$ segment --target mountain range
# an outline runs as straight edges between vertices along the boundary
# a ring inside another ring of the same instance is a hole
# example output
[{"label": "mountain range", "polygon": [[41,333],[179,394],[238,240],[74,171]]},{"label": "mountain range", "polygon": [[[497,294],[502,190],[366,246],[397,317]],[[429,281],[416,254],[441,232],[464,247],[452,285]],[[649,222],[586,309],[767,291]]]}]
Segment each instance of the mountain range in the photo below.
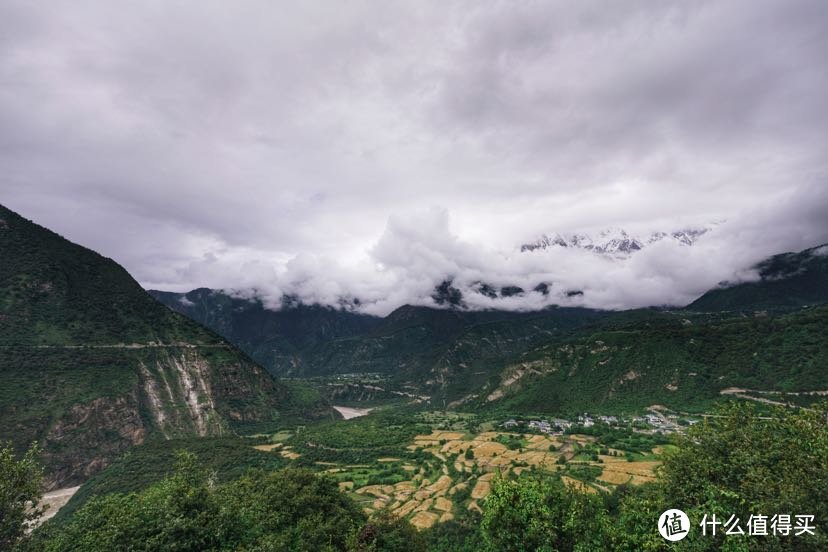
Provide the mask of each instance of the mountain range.
[{"label": "mountain range", "polygon": [[[0,440],[10,441],[20,451],[36,440],[44,448],[48,487],[66,486],[86,479],[135,444],[154,439],[225,435],[255,424],[277,423],[287,417],[303,414],[292,389],[280,383],[235,346],[212,331],[167,308],[151,298],[123,268],[110,259],[71,242],[0,205],[0,433]],[[309,414],[326,412],[324,405],[307,405]]]},{"label": "mountain range", "polygon": [[773,256],[753,267],[759,276],[758,280],[736,284],[722,283],[719,288],[709,291],[688,306],[689,310],[722,311],[736,311],[768,309],[774,310],[822,304],[828,300],[828,245],[822,245],[794,253],[785,253]]},{"label": "mountain range", "polygon": [[[787,389],[810,389],[819,385],[823,373],[817,361],[826,357],[825,323],[828,298],[828,259],[825,246],[776,256],[758,264],[759,281],[712,289],[683,309],[643,309],[619,312],[555,307],[535,312],[467,311],[448,282],[434,291],[444,308],[402,306],[383,319],[346,311],[306,306],[267,311],[257,299],[232,299],[220,291],[203,289],[184,294],[149,292],[171,308],[189,316],[233,340],[276,375],[302,377],[361,372],[383,373],[397,384],[453,405],[502,403],[543,406],[524,398],[547,385],[554,385],[567,400],[561,402],[547,401],[546,410],[575,404],[574,397],[588,397],[595,404],[639,404],[655,400],[658,393],[676,387],[665,399],[683,403],[712,399],[726,386],[758,386],[769,389],[783,383]],[[787,340],[799,343],[803,363],[762,364],[781,357],[790,345]],[[310,312],[326,322],[311,324],[326,331],[278,332],[277,327],[303,328]],[[761,338],[763,355],[758,350],[744,351],[744,358],[733,352]],[[685,373],[706,374],[682,381],[675,366],[694,366]],[[711,350],[692,346],[702,341],[727,358],[711,358]],[[774,337],[774,331],[789,334],[786,338]],[[557,395],[547,389],[542,395],[547,398]],[[233,308],[214,308],[229,302]],[[622,388],[611,382],[626,381]],[[514,399],[515,392],[525,399]]]},{"label": "mountain range", "polygon": [[665,240],[671,240],[683,245],[691,246],[702,236],[709,232],[709,228],[691,228],[668,232],[654,232],[646,236],[635,236],[622,229],[606,229],[601,231],[595,236],[586,233],[541,235],[538,239],[520,246],[520,252],[529,252],[557,247],[583,249],[599,254],[617,257],[626,257],[640,250],[653,243]]}]

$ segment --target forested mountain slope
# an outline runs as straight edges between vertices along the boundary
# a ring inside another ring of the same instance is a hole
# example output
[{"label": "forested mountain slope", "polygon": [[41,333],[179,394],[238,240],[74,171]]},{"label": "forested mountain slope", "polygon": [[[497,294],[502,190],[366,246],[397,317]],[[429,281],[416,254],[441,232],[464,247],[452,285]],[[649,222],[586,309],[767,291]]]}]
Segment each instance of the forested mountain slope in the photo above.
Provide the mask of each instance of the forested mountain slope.
[{"label": "forested mountain slope", "polygon": [[152,292],[169,306],[211,326],[265,362],[274,373],[302,377],[357,373],[379,373],[440,405],[488,408],[498,406],[551,411],[599,405],[638,408],[663,401],[678,405],[704,406],[730,386],[782,391],[827,389],[825,373],[827,323],[824,309],[803,307],[828,303],[828,257],[824,246],[775,256],[757,265],[760,280],[712,290],[684,309],[656,308],[617,312],[572,308],[551,308],[538,312],[470,311],[457,307],[442,309],[404,305],[382,319],[316,306],[291,305],[279,311],[268,311],[256,300],[232,299],[218,291],[196,290],[185,295]]},{"label": "forested mountain slope", "polygon": [[326,341],[357,335],[369,331],[381,323],[382,318],[314,305],[285,305],[279,310],[267,309],[260,299],[235,297],[219,290],[200,288],[186,293],[178,293],[148,290],[152,296],[172,309],[206,326],[235,344],[263,366],[276,375],[293,376],[303,374],[304,368],[302,360],[306,351]]},{"label": "forested mountain slope", "polygon": [[738,311],[794,308],[802,306],[828,303],[828,244],[793,253],[785,253],[773,256],[758,264],[755,268],[759,276],[757,281],[726,286],[709,291],[688,306],[688,310],[705,311]]},{"label": "forested mountain slope", "polygon": [[210,331],[154,301],[117,263],[48,231],[0,205],[0,417],[0,440],[10,440],[19,450],[36,440],[44,446],[50,487],[79,482],[104,467],[121,452],[148,439],[226,434],[246,425],[278,421],[282,416],[298,414],[295,396],[237,348]]},{"label": "forested mountain slope", "polygon": [[[539,312],[469,311],[405,305],[382,318],[318,306],[294,305],[268,311],[258,299],[234,298],[220,291],[203,288],[184,294],[154,291],[149,292],[171,308],[204,324],[233,342],[278,376],[301,377],[370,372],[388,375],[397,381],[427,388],[443,382],[443,371],[451,365],[475,366],[519,354],[544,338],[602,319],[612,313],[580,308],[552,308]],[[462,383],[464,387],[484,382],[486,378],[473,377]]]},{"label": "forested mountain slope", "polygon": [[474,404],[522,411],[545,412],[624,409],[633,411],[656,403],[678,408],[705,408],[728,388],[744,388],[759,392],[780,391],[786,395],[765,395],[770,400],[786,401],[798,398],[792,393],[828,391],[828,307],[821,306],[776,316],[761,314],[726,318],[684,313],[662,313],[649,319],[595,327],[563,340],[553,340],[528,352],[504,367],[498,379],[481,390]]}]

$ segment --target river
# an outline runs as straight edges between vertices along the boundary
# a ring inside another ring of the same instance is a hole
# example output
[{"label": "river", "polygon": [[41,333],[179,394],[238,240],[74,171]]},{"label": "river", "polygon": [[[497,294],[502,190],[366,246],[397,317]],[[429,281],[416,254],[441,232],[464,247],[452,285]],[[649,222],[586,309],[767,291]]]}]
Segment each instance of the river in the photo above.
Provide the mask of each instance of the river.
[{"label": "river", "polygon": [[333,406],[333,408],[339,412],[346,420],[366,415],[373,409],[369,408],[364,409],[347,407],[343,406]]}]

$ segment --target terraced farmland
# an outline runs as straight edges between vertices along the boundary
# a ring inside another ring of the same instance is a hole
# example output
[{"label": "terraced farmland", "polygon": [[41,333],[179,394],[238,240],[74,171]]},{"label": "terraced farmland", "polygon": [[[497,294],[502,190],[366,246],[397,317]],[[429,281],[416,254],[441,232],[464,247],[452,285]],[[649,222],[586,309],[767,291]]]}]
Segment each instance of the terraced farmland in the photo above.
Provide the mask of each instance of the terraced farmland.
[{"label": "terraced farmland", "polygon": [[[452,519],[464,511],[475,510],[480,511],[482,502],[490,492],[492,480],[496,477],[513,477],[528,473],[542,473],[561,478],[567,484],[585,492],[608,491],[617,484],[640,484],[654,479],[654,470],[660,463],[656,458],[661,449],[657,448],[644,459],[634,459],[624,450],[602,448],[604,454],[597,454],[598,446],[596,437],[585,435],[548,435],[493,431],[470,432],[459,429],[434,429],[413,436],[407,444],[403,442],[394,453],[386,446],[375,457],[355,463],[335,460],[336,450],[325,449],[331,460],[306,461],[316,469],[337,480],[341,489],[349,493],[369,515],[384,510],[408,519],[420,529]],[[301,460],[301,446],[293,447],[287,445],[257,445],[258,450],[268,450],[294,460]],[[318,454],[317,449],[306,443],[305,450]],[[351,448],[340,451],[346,456],[353,453]]]}]

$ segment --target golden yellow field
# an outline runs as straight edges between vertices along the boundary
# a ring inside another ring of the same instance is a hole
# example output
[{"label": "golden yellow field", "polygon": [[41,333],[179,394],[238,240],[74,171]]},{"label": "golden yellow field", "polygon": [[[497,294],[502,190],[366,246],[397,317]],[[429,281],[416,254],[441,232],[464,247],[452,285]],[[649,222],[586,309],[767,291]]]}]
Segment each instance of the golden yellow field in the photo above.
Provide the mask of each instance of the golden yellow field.
[{"label": "golden yellow field", "polygon": [[583,482],[566,476],[561,476],[562,481],[568,486],[569,486],[583,492],[593,493],[597,493],[597,491],[594,487],[590,486]]},{"label": "golden yellow field", "polygon": [[[490,493],[492,480],[498,473],[505,475],[512,471],[517,475],[528,469],[541,469],[552,472],[561,467],[555,465],[560,456],[570,459],[575,455],[573,445],[595,442],[593,437],[577,435],[554,437],[543,435],[524,435],[506,432],[490,431],[472,435],[449,431],[436,431],[426,435],[417,435],[408,450],[426,450],[440,463],[440,475],[434,480],[424,479],[422,467],[410,480],[391,486],[371,486],[357,489],[356,494],[369,495],[373,498],[365,508],[369,512],[388,507],[395,515],[408,517],[415,526],[424,528],[453,517],[452,512],[457,505],[451,498],[458,490],[471,489],[468,509],[479,509],[479,503]],[[590,484],[562,474],[562,480],[568,485],[584,492],[596,493],[598,489],[607,490],[606,486],[630,482],[636,484],[653,480],[653,471],[659,462],[651,461],[629,462],[617,451],[618,456],[601,455],[598,462],[587,462],[603,468],[597,482]],[[524,439],[525,445],[518,450],[512,450],[496,440],[503,436],[510,438]],[[465,457],[466,449],[474,451],[472,460]],[[414,466],[407,464],[403,468],[411,472],[418,471]],[[449,463],[453,469],[454,476],[450,476]],[[396,460],[382,457],[382,461]]]},{"label": "golden yellow field", "polygon": [[604,470],[598,479],[605,482],[613,484],[618,484],[631,482],[635,484],[643,483],[654,480],[654,470],[661,463],[656,461],[648,461],[630,462],[624,461],[622,462],[608,462],[604,464]]},{"label": "golden yellow field", "polygon": [[274,444],[257,445],[253,447],[255,449],[267,452],[271,451],[282,446],[282,444],[280,443],[272,443]]},{"label": "golden yellow field", "polygon": [[438,514],[426,511],[418,511],[409,521],[416,527],[420,529],[428,528],[432,526],[438,519]]}]

